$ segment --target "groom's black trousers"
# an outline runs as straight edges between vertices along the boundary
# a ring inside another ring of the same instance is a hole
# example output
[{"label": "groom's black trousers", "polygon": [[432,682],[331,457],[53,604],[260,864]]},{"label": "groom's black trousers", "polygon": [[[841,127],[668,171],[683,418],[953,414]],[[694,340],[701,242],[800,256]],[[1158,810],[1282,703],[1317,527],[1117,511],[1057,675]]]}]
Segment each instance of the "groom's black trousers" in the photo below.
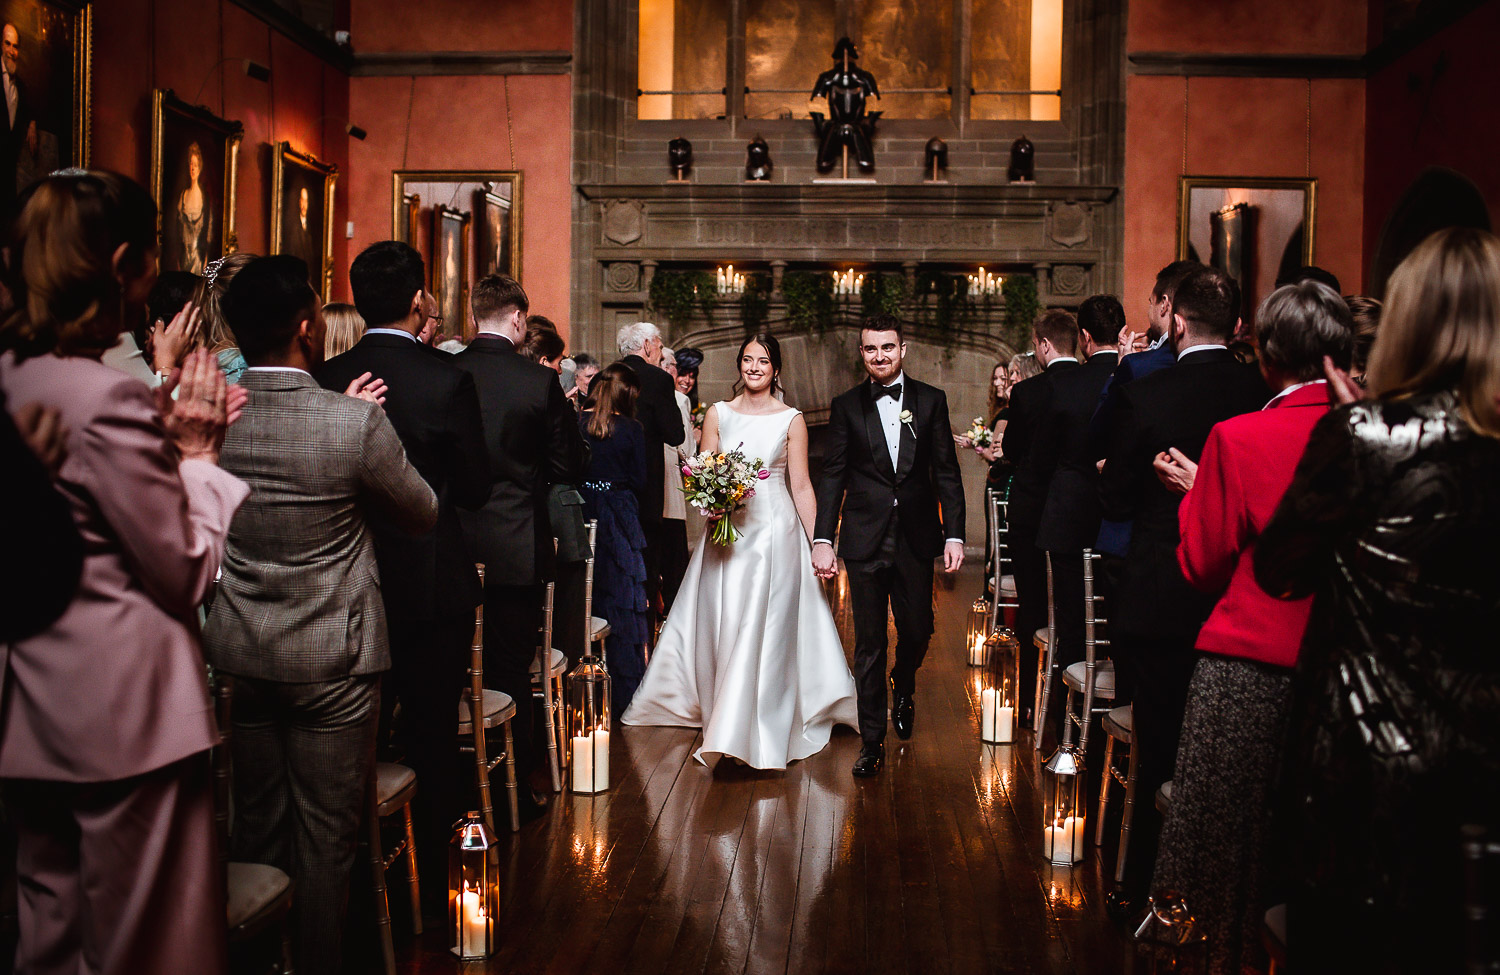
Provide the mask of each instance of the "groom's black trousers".
[{"label": "groom's black trousers", "polygon": [[898,530],[894,517],[877,557],[867,560],[845,560],[855,633],[854,675],[856,680],[861,737],[867,744],[885,741],[888,710],[887,669],[888,658],[887,621],[893,615],[897,633],[896,660],[890,674],[897,693],[909,695],[914,691],[916,672],[924,659],[934,626],[933,599],[934,560],[918,557]]}]

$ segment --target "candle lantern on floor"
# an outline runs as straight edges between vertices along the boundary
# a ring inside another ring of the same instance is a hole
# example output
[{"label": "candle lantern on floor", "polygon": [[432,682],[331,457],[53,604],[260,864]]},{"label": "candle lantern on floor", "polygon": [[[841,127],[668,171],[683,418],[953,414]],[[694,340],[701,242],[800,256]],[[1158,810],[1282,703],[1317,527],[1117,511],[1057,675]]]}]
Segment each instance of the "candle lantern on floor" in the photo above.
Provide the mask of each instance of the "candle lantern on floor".
[{"label": "candle lantern on floor", "polygon": [[611,721],[610,696],[610,680],[607,670],[597,657],[587,654],[568,677],[569,715],[569,751],[571,788],[574,793],[593,794],[608,790],[610,778],[609,748]]},{"label": "candle lantern on floor", "polygon": [[982,741],[991,744],[1008,744],[1014,740],[1017,666],[1019,644],[1011,630],[1001,627],[984,642],[988,663],[983,673],[980,691],[980,736]]},{"label": "candle lantern on floor", "polygon": [[465,961],[486,959],[495,951],[497,934],[494,921],[498,906],[498,872],[493,856],[495,841],[485,827],[478,811],[470,811],[455,827],[455,833],[450,845],[449,870],[449,922],[451,951]]},{"label": "candle lantern on floor", "polygon": [[985,662],[985,641],[988,634],[990,607],[988,600],[981,596],[971,604],[966,629],[965,643],[969,656],[969,666],[983,666]]},{"label": "candle lantern on floor", "polygon": [[1054,865],[1070,866],[1083,859],[1086,828],[1084,807],[1082,801],[1083,757],[1075,747],[1063,745],[1044,763],[1042,780],[1044,804],[1043,855]]},{"label": "candle lantern on floor", "polygon": [[1190,912],[1181,894],[1174,890],[1158,888],[1149,899],[1149,908],[1144,919],[1134,935],[1138,954],[1147,961],[1146,971],[1152,973],[1179,973],[1183,975],[1200,975],[1209,971],[1208,934]]}]

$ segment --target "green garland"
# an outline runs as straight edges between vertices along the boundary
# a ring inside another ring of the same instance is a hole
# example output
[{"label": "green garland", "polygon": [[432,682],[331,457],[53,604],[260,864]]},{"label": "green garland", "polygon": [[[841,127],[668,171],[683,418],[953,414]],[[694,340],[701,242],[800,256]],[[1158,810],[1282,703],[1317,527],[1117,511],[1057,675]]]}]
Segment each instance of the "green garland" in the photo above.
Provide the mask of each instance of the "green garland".
[{"label": "green garland", "polygon": [[1006,275],[1002,285],[1002,294],[1004,302],[1004,323],[1001,336],[1011,348],[1019,352],[1030,347],[1032,326],[1040,310],[1036,279],[1029,275]]},{"label": "green garland", "polygon": [[664,319],[675,330],[685,329],[690,322],[695,309],[701,310],[705,317],[710,317],[718,299],[716,278],[713,273],[706,271],[670,271],[658,270],[651,280],[648,306],[653,315]]},{"label": "green garland", "polygon": [[782,285],[782,295],[787,307],[787,321],[793,330],[813,332],[821,336],[833,325],[836,306],[833,290],[832,275],[827,272],[793,271],[784,275]]},{"label": "green garland", "polygon": [[739,300],[741,320],[747,333],[754,333],[762,331],[769,314],[770,296],[762,287],[761,275],[747,274],[745,290]]}]

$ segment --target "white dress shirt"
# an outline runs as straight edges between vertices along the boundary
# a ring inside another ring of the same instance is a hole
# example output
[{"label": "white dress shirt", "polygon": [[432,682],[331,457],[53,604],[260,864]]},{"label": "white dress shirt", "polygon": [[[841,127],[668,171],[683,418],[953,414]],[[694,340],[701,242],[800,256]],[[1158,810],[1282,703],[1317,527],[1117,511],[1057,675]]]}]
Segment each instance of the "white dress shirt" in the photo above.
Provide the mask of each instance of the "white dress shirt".
[{"label": "white dress shirt", "polygon": [[1204,343],[1190,346],[1181,350],[1177,355],[1177,360],[1180,361],[1186,356],[1193,353],[1215,349],[1225,349],[1228,347],[1222,343]]},{"label": "white dress shirt", "polygon": [[18,92],[9,72],[0,71],[0,77],[3,77],[3,86],[10,126],[14,127],[18,110],[19,97]]},{"label": "white dress shirt", "polygon": [[399,329],[380,327],[375,328],[368,328],[364,331],[366,335],[394,335],[404,337],[416,343],[417,339],[412,333]]}]

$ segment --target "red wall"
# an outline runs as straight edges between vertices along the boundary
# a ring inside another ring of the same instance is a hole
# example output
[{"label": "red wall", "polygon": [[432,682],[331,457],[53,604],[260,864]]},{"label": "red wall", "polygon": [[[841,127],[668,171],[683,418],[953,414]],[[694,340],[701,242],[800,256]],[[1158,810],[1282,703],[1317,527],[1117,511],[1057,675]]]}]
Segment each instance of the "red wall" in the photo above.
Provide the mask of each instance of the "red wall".
[{"label": "red wall", "polygon": [[[1124,278],[1126,312],[1137,322],[1157,269],[1176,258],[1179,175],[1289,177],[1318,178],[1313,261],[1338,275],[1347,292],[1358,291],[1364,278],[1365,82],[1357,79],[1312,79],[1286,79],[1203,77],[1192,78],[1134,75],[1127,80],[1126,103]],[[1262,0],[1254,4],[1206,4],[1198,0],[1134,0],[1129,7],[1127,51],[1344,55],[1364,53],[1369,10],[1364,0],[1333,0],[1312,5],[1296,0]]]},{"label": "red wall", "polygon": [[572,49],[572,3],[567,0],[429,0],[423,4],[403,0],[351,0],[351,31],[354,48],[362,52],[461,51],[555,51]]},{"label": "red wall", "polygon": [[[283,140],[339,167],[335,212],[333,297],[347,296],[347,242],[343,231],[349,210],[349,159],[343,119],[348,115],[348,79],[344,74],[228,0],[113,0],[94,4],[92,124],[92,165],[128,174],[145,184],[149,179],[152,89],[171,88],[183,99],[203,104],[220,116],[241,121],[246,129],[239,156],[236,220],[240,250],[258,253],[267,251],[273,144]],[[221,58],[250,58],[272,68],[269,83],[247,78],[237,60],[215,66]]]}]

